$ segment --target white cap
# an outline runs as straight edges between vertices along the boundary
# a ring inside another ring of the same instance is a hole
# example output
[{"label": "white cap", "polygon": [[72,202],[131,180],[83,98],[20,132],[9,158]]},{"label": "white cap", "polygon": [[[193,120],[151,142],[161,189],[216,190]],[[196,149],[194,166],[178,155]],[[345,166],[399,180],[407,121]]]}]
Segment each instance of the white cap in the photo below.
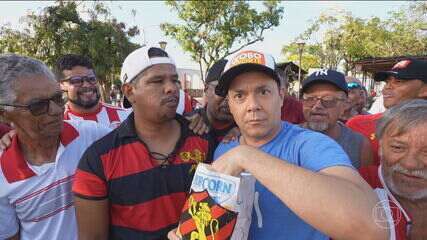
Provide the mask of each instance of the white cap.
[{"label": "white cap", "polygon": [[137,75],[149,67],[158,64],[169,64],[176,65],[172,58],[168,57],[154,57],[150,58],[148,54],[149,50],[153,47],[151,46],[145,46],[135,50],[126,57],[123,63],[121,70],[120,79],[122,84],[127,83],[134,79]]}]

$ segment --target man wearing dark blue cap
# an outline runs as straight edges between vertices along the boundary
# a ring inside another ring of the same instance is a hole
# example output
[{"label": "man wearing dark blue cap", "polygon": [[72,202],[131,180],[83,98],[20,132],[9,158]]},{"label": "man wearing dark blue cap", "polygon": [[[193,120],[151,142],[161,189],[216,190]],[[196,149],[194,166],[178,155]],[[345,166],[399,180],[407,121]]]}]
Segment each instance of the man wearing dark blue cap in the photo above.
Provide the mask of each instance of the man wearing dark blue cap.
[{"label": "man wearing dark blue cap", "polygon": [[313,73],[306,79],[302,82],[302,93],[303,111],[306,122],[302,124],[303,127],[320,132],[334,139],[337,143],[341,145],[350,158],[352,164],[355,168],[370,165],[372,161],[372,151],[368,139],[359,133],[354,132],[339,121],[339,119],[346,107],[346,101],[348,97],[348,87],[345,78],[343,74],[333,70],[323,69]]},{"label": "man wearing dark blue cap", "polygon": [[[395,64],[390,71],[384,71],[376,73],[374,77],[374,81],[385,81],[386,83],[382,91],[383,95],[384,105],[385,108],[390,108],[405,101],[413,99],[427,99],[427,61],[412,59],[405,59]],[[355,131],[367,136],[371,142],[372,147],[374,151],[374,161],[376,165],[379,165],[379,161],[378,150],[379,146],[378,141],[375,135],[376,123],[382,116],[382,112],[377,114],[356,116],[349,120],[346,125]]]}]

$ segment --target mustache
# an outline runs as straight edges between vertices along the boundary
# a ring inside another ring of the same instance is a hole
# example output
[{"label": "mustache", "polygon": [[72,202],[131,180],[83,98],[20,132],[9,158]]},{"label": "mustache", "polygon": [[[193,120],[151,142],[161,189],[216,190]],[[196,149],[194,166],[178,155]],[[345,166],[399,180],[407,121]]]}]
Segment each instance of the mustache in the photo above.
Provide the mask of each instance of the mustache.
[{"label": "mustache", "polygon": [[87,92],[93,92],[98,93],[98,89],[95,87],[81,87],[78,91],[77,93],[79,94]]},{"label": "mustache", "polygon": [[166,103],[174,101],[178,103],[179,99],[179,97],[177,96],[168,96],[163,98],[162,98],[160,102],[162,104],[166,104]]},{"label": "mustache", "polygon": [[392,172],[396,172],[411,176],[421,178],[425,180],[427,180],[427,169],[423,169],[409,170],[403,167],[399,164],[395,164],[390,168]]}]

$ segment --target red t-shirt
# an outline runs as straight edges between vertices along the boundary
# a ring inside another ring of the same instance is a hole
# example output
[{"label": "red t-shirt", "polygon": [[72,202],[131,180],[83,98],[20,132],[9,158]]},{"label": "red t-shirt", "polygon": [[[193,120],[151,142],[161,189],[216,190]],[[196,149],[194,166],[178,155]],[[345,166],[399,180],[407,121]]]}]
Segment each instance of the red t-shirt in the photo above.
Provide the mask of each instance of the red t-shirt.
[{"label": "red t-shirt", "polygon": [[282,114],[281,117],[282,120],[285,121],[295,124],[299,124],[305,122],[304,117],[302,109],[302,103],[295,98],[291,96],[285,96],[284,98],[283,105],[281,111]]},{"label": "red t-shirt", "polygon": [[376,113],[378,114],[364,115],[358,115],[350,119],[346,122],[346,125],[351,129],[355,131],[360,133],[368,138],[371,144],[373,153],[374,161],[374,163],[377,167],[379,164],[379,159],[378,150],[379,146],[378,141],[375,135],[377,121],[384,115],[381,113]]}]

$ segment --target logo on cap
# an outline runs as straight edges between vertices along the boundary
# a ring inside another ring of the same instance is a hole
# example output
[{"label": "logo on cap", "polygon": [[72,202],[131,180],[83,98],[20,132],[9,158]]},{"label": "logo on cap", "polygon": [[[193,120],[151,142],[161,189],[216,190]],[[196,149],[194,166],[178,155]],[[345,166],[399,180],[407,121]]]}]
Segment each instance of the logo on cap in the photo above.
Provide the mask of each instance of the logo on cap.
[{"label": "logo on cap", "polygon": [[322,69],[318,70],[315,72],[314,73],[315,76],[320,76],[318,75],[327,76],[328,74],[328,69]]},{"label": "logo on cap", "polygon": [[265,59],[264,54],[254,51],[244,51],[242,52],[233,58],[232,62],[231,60],[230,68],[237,65],[249,63],[256,64],[265,65]]},{"label": "logo on cap", "polygon": [[412,62],[409,60],[403,60],[395,64],[392,68],[392,70],[400,69],[404,69]]}]

